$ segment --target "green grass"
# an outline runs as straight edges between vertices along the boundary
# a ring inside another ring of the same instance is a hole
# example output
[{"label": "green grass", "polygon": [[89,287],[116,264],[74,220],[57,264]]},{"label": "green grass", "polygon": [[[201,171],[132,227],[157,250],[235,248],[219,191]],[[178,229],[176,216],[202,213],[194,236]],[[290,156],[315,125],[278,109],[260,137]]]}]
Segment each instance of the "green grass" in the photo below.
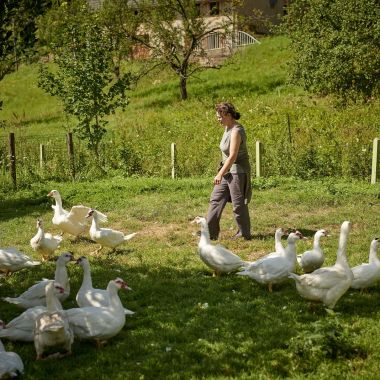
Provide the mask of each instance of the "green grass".
[{"label": "green grass", "polygon": [[[178,173],[180,177],[212,175],[219,161],[218,147],[221,129],[215,118],[214,103],[226,100],[233,102],[242,115],[241,122],[247,129],[248,143],[253,165],[255,161],[255,144],[258,139],[263,142],[265,149],[263,162],[265,175],[282,175],[309,178],[328,176],[369,179],[371,168],[372,141],[380,133],[378,121],[380,104],[376,98],[367,104],[352,105],[344,109],[336,108],[332,99],[316,96],[288,83],[288,62],[291,57],[288,39],[279,36],[262,39],[262,43],[240,51],[219,70],[208,70],[188,80],[189,100],[179,101],[178,79],[168,71],[159,72],[143,79],[129,95],[130,103],[125,112],[118,112],[109,118],[109,132],[103,146],[102,155],[106,177],[129,175],[125,169],[134,162],[138,162],[136,171],[138,175],[165,177],[170,176],[170,143],[176,142],[178,154]],[[9,177],[6,170],[8,134],[12,130],[16,135],[20,186],[51,180],[67,181],[70,177],[66,155],[65,133],[74,127],[75,121],[65,119],[59,103],[37,87],[37,66],[24,66],[17,72],[7,76],[0,84],[0,99],[4,99],[4,105],[0,118],[6,120],[8,126],[0,131],[0,161],[3,160],[1,180],[4,186],[9,186]],[[77,156],[77,178],[88,180],[99,175],[83,143],[75,140],[75,148]],[[40,142],[46,145],[47,162],[45,171],[38,171],[38,149]],[[120,154],[126,146],[129,154]]]},{"label": "green grass", "polygon": [[[379,284],[365,294],[349,290],[339,302],[332,317],[322,308],[312,313],[307,302],[298,295],[292,282],[276,287],[272,294],[251,280],[232,275],[214,278],[198,257],[196,227],[188,222],[196,216],[205,214],[211,186],[210,179],[198,178],[175,180],[131,178],[109,180],[65,184],[49,182],[10,193],[0,193],[0,246],[16,246],[37,259],[28,242],[35,232],[35,219],[40,216],[44,220],[46,231],[58,232],[51,223],[52,212],[47,194],[54,187],[61,192],[65,208],[82,203],[105,212],[109,218],[108,226],[127,232],[137,231],[139,236],[127,243],[117,255],[106,250],[95,256],[91,254],[97,246],[84,240],[74,243],[66,236],[59,251],[70,250],[78,257],[84,254],[90,258],[94,287],[105,287],[110,279],[122,276],[134,290],[120,295],[125,306],[137,313],[128,319],[123,330],[100,350],[89,342],[74,341],[72,356],[64,359],[36,362],[33,344],[4,342],[7,349],[19,352],[25,364],[25,379],[200,379],[276,379],[282,378],[307,379],[372,379],[380,369]],[[331,180],[309,181],[273,177],[254,181],[254,195],[250,208],[254,237],[252,241],[230,241],[235,229],[230,204],[223,213],[221,243],[245,259],[252,260],[273,250],[275,227],[299,228],[310,240],[298,243],[298,252],[311,247],[313,233],[319,228],[329,229],[332,236],[323,241],[327,265],[334,264],[340,225],[344,220],[351,220],[353,227],[349,239],[348,256],[351,266],[367,261],[370,241],[380,233],[378,221],[380,190],[379,185]],[[0,297],[18,295],[41,277],[52,277],[55,263],[47,262],[34,269],[21,271],[7,279],[1,278]],[[63,308],[75,307],[75,297],[82,279],[81,269],[70,264],[71,294]],[[21,312],[14,306],[1,301],[1,319],[8,321]]]}]

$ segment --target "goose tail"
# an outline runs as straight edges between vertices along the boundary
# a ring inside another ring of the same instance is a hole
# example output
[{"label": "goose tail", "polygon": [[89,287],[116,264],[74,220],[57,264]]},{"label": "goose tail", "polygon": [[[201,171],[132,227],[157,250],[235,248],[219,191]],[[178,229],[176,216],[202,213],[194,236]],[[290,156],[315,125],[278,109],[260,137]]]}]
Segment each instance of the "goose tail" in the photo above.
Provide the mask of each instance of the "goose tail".
[{"label": "goose tail", "polygon": [[133,234],[125,235],[124,237],[124,241],[127,241],[133,238],[133,237],[137,235],[137,233],[131,233]]}]

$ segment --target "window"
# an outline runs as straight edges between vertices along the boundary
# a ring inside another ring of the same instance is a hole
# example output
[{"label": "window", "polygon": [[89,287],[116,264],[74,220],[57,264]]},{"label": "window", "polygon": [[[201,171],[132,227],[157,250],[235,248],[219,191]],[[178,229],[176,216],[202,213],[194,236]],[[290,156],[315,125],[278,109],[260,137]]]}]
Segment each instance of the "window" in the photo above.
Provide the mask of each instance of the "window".
[{"label": "window", "polygon": [[209,7],[210,5],[210,11],[209,13],[211,16],[215,16],[219,15],[219,2],[210,2]]}]

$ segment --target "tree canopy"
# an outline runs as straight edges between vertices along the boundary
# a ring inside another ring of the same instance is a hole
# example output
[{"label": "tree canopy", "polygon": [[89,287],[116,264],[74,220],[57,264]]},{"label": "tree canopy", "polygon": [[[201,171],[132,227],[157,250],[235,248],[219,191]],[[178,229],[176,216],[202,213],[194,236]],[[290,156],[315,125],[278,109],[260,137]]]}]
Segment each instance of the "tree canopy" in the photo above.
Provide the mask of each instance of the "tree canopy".
[{"label": "tree canopy", "polygon": [[302,85],[307,89],[320,94],[331,94],[336,96],[344,102],[362,100],[367,100],[380,94],[380,2],[376,0],[361,1],[353,0],[293,0],[288,8],[288,14],[286,24],[292,43],[294,57],[291,63],[292,79],[297,83]]}]

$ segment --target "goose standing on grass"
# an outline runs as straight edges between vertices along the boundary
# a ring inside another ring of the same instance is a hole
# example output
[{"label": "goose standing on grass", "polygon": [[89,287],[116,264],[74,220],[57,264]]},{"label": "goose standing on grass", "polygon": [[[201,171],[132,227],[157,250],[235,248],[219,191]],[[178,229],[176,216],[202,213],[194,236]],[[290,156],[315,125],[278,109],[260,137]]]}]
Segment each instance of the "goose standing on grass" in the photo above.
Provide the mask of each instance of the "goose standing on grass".
[{"label": "goose standing on grass", "polygon": [[111,280],[107,287],[107,291],[109,292],[110,302],[107,307],[88,307],[68,309],[65,312],[69,320],[69,324],[73,331],[75,336],[81,339],[93,339],[99,345],[118,334],[125,324],[125,314],[123,306],[118,295],[118,290],[122,289],[126,290],[130,289],[126,283],[121,278],[116,278],[115,280]]},{"label": "goose standing on grass", "polygon": [[[50,280],[47,285],[46,290],[47,310],[38,315],[35,322],[34,337],[34,343],[37,355],[37,360],[43,359],[46,351],[52,352],[53,350],[58,353],[58,357],[59,357],[71,354],[71,346],[74,340],[74,336],[69,324],[68,318],[63,310],[58,309],[53,297],[54,295],[54,281]],[[59,352],[63,350],[62,354]]]},{"label": "goose standing on grass", "polygon": [[[46,293],[45,289],[50,280],[42,280],[32,286],[27,290],[19,296],[14,298],[8,296],[2,299],[7,302],[12,303],[20,307],[25,309],[37,306],[46,306]],[[69,262],[74,260],[73,255],[69,252],[65,252],[60,255],[56,262],[56,267],[54,280],[62,286],[65,291],[57,296],[60,302],[66,300],[70,293],[70,283],[68,275],[66,266]]]},{"label": "goose standing on grass", "polygon": [[[28,309],[5,325],[4,329],[0,330],[0,338],[5,338],[14,341],[34,342],[34,332],[36,320],[39,315],[44,312],[47,311],[47,307],[43,306],[37,306]],[[58,283],[54,282],[53,288],[53,292],[49,294],[50,300],[46,301],[52,303],[55,310],[62,310],[62,307],[56,295],[65,291]]]},{"label": "goose standing on grass", "polygon": [[73,206],[69,212],[62,207],[62,201],[60,193],[56,189],[49,192],[48,196],[55,198],[56,204],[51,206],[54,210],[54,215],[52,220],[53,224],[57,226],[61,229],[62,233],[67,233],[76,237],[77,237],[84,232],[87,226],[86,221],[86,216],[90,208],[82,205]]},{"label": "goose standing on grass", "polygon": [[[6,352],[4,346],[0,340],[0,379],[7,378],[14,378],[23,373],[24,367],[23,363],[19,355],[13,352]],[[4,326],[4,324],[1,320],[0,327],[0,331]]]},{"label": "goose standing on grass", "polygon": [[[105,289],[99,289],[93,288],[91,275],[90,264],[86,257],[82,256],[75,262],[83,268],[83,280],[80,288],[76,296],[77,303],[80,308],[92,306],[93,307],[99,307],[108,306],[110,302],[110,296],[109,292]],[[131,315],[135,313],[134,312],[125,308],[125,314]],[[133,290],[130,287],[129,290]]]},{"label": "goose standing on grass", "polygon": [[197,216],[192,223],[200,224],[201,228],[201,234],[198,246],[198,249],[201,260],[209,267],[214,270],[214,275],[219,275],[223,273],[227,273],[231,272],[236,271],[245,266],[246,262],[236,255],[221,245],[215,245],[211,244],[209,232],[207,222],[205,218]]},{"label": "goose standing on grass", "polygon": [[37,228],[38,230],[36,235],[30,240],[30,244],[33,249],[41,254],[43,261],[48,260],[54,252],[59,246],[62,240],[62,236],[57,235],[55,236],[49,233],[45,233],[43,227],[43,223],[41,219],[37,219]]},{"label": "goose standing on grass", "polygon": [[326,230],[322,229],[316,232],[314,236],[313,249],[305,252],[302,254],[297,256],[297,260],[300,266],[305,273],[309,273],[315,270],[320,268],[323,264],[325,257],[320,245],[320,238],[323,237],[328,236]]},{"label": "goose standing on grass", "polygon": [[88,218],[92,217],[92,223],[89,231],[91,239],[100,244],[100,248],[95,252],[97,253],[104,247],[112,248],[112,250],[115,250],[117,246],[133,238],[137,233],[126,235],[122,232],[107,228],[99,228],[99,222],[107,222],[107,217],[103,214],[96,210],[92,209],[86,215],[87,219]]},{"label": "goose standing on grass", "polygon": [[297,290],[301,296],[311,301],[322,302],[327,308],[332,309],[334,308],[337,302],[350,287],[354,278],[352,271],[348,263],[346,253],[348,236],[351,229],[351,224],[349,221],[345,221],[341,226],[336,262],[333,266],[321,268],[309,274],[299,275],[292,273],[288,276],[295,280]]},{"label": "goose standing on grass", "polygon": [[351,285],[351,288],[363,290],[374,285],[374,284],[380,280],[380,261],[377,255],[378,250],[380,243],[380,238],[375,238],[371,243],[370,248],[369,259],[369,263],[365,263],[361,265],[353,267],[352,270],[354,277],[354,279]]},{"label": "goose standing on grass", "polygon": [[38,261],[35,261],[15,248],[0,248],[0,271],[4,272],[7,276],[12,273],[28,267],[32,267],[42,264]]},{"label": "goose standing on grass", "polygon": [[287,240],[288,244],[283,253],[279,253],[276,255],[270,254],[251,263],[242,271],[237,273],[239,275],[247,276],[262,284],[268,285],[268,289],[271,293],[273,284],[278,284],[284,282],[288,277],[290,272],[294,271],[296,266],[296,242],[301,239],[303,239],[303,235],[298,231],[289,234]]}]

